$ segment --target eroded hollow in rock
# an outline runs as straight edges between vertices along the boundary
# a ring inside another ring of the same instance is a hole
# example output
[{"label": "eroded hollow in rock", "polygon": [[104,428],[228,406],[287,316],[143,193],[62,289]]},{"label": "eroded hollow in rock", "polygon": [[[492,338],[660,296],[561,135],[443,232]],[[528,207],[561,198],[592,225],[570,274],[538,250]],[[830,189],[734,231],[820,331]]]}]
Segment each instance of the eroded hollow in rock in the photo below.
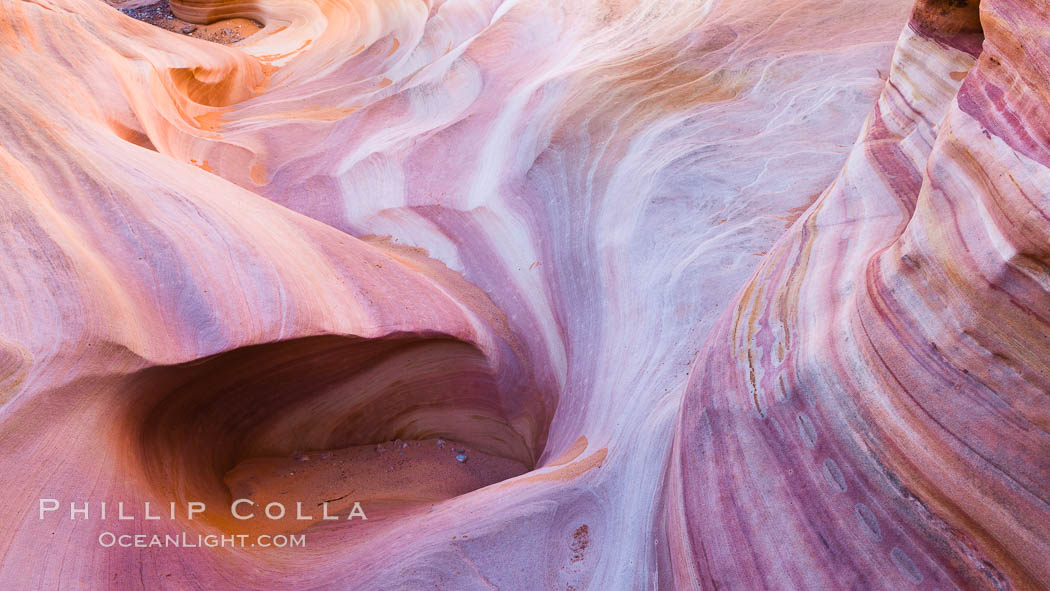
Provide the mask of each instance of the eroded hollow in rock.
[{"label": "eroded hollow in rock", "polygon": [[226,18],[207,24],[198,24],[181,19],[172,12],[169,0],[156,1],[152,0],[106,0],[107,3],[131,17],[172,32],[226,45],[234,44],[244,40],[262,29],[263,25],[257,21],[247,18]]},{"label": "eroded hollow in rock", "polygon": [[[200,519],[225,531],[292,531],[318,524],[326,500],[329,514],[344,516],[357,501],[372,519],[425,503],[447,499],[531,470],[539,456],[548,419],[533,405],[520,403],[529,393],[505,391],[492,372],[488,360],[476,347],[458,340],[434,336],[404,335],[379,339],[362,339],[322,336],[242,348],[188,364],[147,369],[129,379],[124,391],[135,399],[126,419],[137,461],[157,501],[204,502],[209,511]],[[232,518],[229,509],[233,499],[251,499],[240,514],[252,511],[261,516],[265,505],[278,501],[288,510],[283,519],[258,518],[242,521]],[[311,520],[296,519],[297,502]]]},{"label": "eroded hollow in rock", "polygon": [[910,24],[915,30],[928,37],[946,45],[968,52],[975,57],[980,54],[984,37],[980,14],[980,0],[916,0],[912,12]]}]

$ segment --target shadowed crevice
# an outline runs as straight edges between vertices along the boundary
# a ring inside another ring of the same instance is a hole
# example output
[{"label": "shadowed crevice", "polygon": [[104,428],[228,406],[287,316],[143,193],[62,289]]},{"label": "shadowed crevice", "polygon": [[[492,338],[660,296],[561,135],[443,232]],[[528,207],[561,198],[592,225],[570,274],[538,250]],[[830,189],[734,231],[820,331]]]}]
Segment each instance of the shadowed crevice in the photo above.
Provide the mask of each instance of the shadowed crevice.
[{"label": "shadowed crevice", "polygon": [[209,509],[205,522],[229,530],[250,525],[231,521],[226,510],[235,494],[270,500],[281,498],[313,504],[341,494],[386,507],[448,498],[529,471],[541,452],[517,426],[547,422],[545,417],[517,416],[501,402],[514,399],[515,393],[501,392],[487,358],[471,344],[441,336],[400,335],[377,339],[320,336],[242,348],[194,362],[149,369],[134,375],[123,388],[131,409],[125,419],[141,471],[158,499],[205,502]]}]

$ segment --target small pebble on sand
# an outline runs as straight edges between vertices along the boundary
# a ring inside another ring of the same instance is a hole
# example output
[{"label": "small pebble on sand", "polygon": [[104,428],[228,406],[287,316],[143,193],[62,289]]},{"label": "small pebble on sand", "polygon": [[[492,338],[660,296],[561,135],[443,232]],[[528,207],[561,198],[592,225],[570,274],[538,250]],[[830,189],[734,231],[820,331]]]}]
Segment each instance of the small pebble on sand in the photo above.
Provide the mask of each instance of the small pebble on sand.
[{"label": "small pebble on sand", "polygon": [[455,456],[457,461],[462,463],[467,461],[467,456],[463,454],[459,454]]}]

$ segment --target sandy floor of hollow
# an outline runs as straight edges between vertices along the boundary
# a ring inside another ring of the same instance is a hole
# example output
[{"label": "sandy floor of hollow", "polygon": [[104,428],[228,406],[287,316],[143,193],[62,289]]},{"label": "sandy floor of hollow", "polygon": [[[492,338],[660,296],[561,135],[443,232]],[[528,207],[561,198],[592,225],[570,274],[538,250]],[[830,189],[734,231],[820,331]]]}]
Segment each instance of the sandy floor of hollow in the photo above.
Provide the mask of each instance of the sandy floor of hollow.
[{"label": "sandy floor of hollow", "polygon": [[247,18],[224,19],[207,25],[199,25],[182,20],[173,15],[168,0],[104,0],[108,4],[134,18],[176,33],[226,45],[233,44],[242,41],[262,29],[262,24]]},{"label": "sandy floor of hollow", "polygon": [[[299,454],[292,457],[253,458],[243,461],[226,474],[225,481],[234,499],[251,499],[255,505],[240,507],[240,514],[255,511],[256,517],[240,525],[259,531],[297,531],[316,524],[336,522],[322,522],[323,503],[328,502],[328,514],[345,522],[357,501],[370,521],[394,514],[409,506],[448,499],[527,472],[529,467],[515,461],[475,451],[455,442],[437,439],[389,442]],[[280,502],[288,512],[282,519],[272,520],[265,516],[264,507],[271,502]],[[296,519],[297,503],[301,503],[303,516],[310,516],[309,520]]]}]

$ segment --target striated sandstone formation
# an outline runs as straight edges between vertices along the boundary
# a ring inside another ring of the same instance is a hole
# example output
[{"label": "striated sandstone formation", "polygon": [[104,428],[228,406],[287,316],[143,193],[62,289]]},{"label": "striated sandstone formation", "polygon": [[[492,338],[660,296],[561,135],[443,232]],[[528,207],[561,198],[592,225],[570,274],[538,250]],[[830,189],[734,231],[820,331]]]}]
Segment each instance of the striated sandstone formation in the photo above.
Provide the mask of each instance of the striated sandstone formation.
[{"label": "striated sandstone formation", "polygon": [[1046,26],[1046,8],[983,0],[980,13],[965,2],[920,2],[898,45],[889,79],[839,176],[772,249],[710,334],[685,397],[676,438],[671,483],[666,494],[676,584],[743,588],[898,589],[911,585],[932,589],[1044,589],[1050,586],[1050,564],[1043,558],[1050,547],[1050,333],[1048,326],[1050,177],[1046,127],[1046,38],[1026,40],[1024,24]]},{"label": "striated sandstone formation", "polygon": [[[1050,10],[1043,3],[1008,0],[800,0],[761,2],[718,0],[172,0],[174,17],[200,25],[249,18],[264,28],[228,47],[154,27],[97,0],[0,0],[0,471],[0,588],[21,589],[1011,589],[1050,589],[1050,305],[1050,38]],[[103,534],[306,533],[307,547],[103,547]],[[369,520],[236,519],[228,508],[237,498],[346,513],[359,501]],[[181,507],[170,519],[146,520],[146,504]],[[134,508],[135,520],[113,519],[118,502]],[[39,499],[60,500],[60,509],[40,517]],[[69,504],[86,502],[90,516],[70,519]],[[196,516],[180,509],[195,501],[208,507]]]}]

